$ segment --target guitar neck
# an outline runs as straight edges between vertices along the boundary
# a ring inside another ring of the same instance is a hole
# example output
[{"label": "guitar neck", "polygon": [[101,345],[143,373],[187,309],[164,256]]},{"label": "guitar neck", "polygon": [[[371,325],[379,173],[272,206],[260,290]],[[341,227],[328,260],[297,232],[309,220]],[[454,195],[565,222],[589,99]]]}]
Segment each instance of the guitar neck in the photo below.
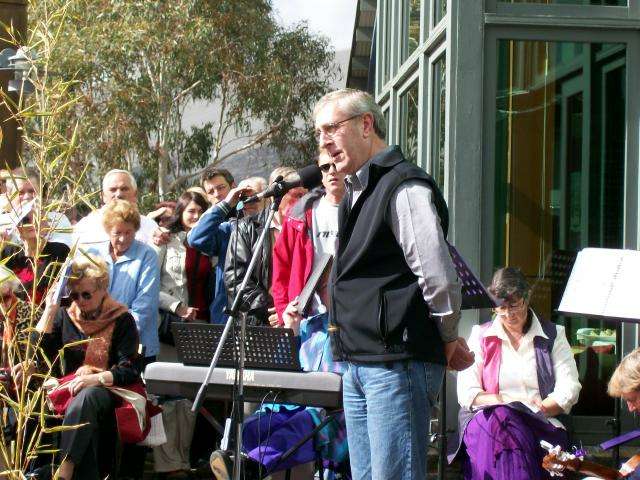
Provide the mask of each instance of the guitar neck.
[{"label": "guitar neck", "polygon": [[577,465],[571,465],[570,469],[584,475],[596,477],[606,480],[615,480],[623,477],[619,471],[610,467],[603,466],[593,462],[585,460],[580,462],[578,459]]}]

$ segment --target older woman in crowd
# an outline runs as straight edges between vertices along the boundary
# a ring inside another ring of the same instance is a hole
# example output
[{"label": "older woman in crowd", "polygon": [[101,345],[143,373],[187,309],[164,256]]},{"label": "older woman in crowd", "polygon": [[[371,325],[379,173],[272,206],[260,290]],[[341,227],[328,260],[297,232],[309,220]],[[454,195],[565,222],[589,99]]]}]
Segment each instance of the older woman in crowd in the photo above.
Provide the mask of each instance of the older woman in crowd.
[{"label": "older woman in crowd", "polygon": [[93,248],[89,251],[102,257],[108,265],[110,280],[108,291],[113,298],[128,307],[135,321],[144,351],[144,365],[154,361],[159,350],[158,327],[158,313],[160,286],[160,274],[157,255],[152,247],[135,239],[136,233],[140,226],[140,215],[135,205],[125,200],[112,200],[103,210],[103,226],[110,240]]},{"label": "older woman in crowd", "polygon": [[64,261],[69,252],[70,238],[68,231],[70,223],[64,214],[55,212],[39,212],[37,205],[22,218],[25,209],[39,198],[39,177],[34,171],[18,169],[13,171],[7,181],[8,216],[19,221],[18,225],[9,224],[0,227],[4,229],[3,236],[10,241],[3,245],[0,258],[7,259],[6,266],[14,272],[22,287],[17,292],[19,297],[33,302],[38,305],[42,303],[51,280],[57,273],[57,267]]},{"label": "older woman in crowd", "polygon": [[549,478],[541,465],[545,452],[538,443],[543,439],[555,445],[566,446],[567,438],[565,429],[558,416],[568,413],[577,400],[581,388],[575,362],[563,327],[539,318],[529,306],[531,289],[524,276],[518,269],[508,267],[498,270],[495,274],[489,290],[500,303],[491,322],[474,327],[468,343],[475,356],[475,365],[458,374],[457,392],[461,408],[457,453],[462,457],[464,478],[473,480],[496,479],[520,480]]},{"label": "older woman in crowd", "polygon": [[66,345],[82,340],[92,340],[86,343],[65,348],[65,355],[60,357],[60,369],[63,376],[75,374],[75,378],[67,386],[73,398],[66,408],[63,426],[82,426],[62,431],[59,448],[62,461],[57,478],[68,480],[75,479],[89,480],[102,478],[98,458],[98,443],[102,429],[109,425],[113,428],[113,414],[117,398],[105,387],[114,386],[126,386],[140,381],[137,356],[138,336],[134,319],[126,306],[113,299],[108,293],[109,279],[108,267],[102,259],[91,255],[73,260],[68,284],[72,303],[66,310],[50,303],[49,296],[45,313],[35,329],[42,335],[41,345],[50,361],[58,357],[58,352]]},{"label": "older woman in crowd", "polygon": [[23,356],[17,353],[24,351],[23,345],[15,343],[17,341],[26,340],[26,330],[30,325],[30,321],[32,317],[31,307],[30,303],[18,297],[17,293],[20,289],[20,282],[13,272],[5,266],[0,265],[0,329],[1,339],[0,370],[10,368]]}]

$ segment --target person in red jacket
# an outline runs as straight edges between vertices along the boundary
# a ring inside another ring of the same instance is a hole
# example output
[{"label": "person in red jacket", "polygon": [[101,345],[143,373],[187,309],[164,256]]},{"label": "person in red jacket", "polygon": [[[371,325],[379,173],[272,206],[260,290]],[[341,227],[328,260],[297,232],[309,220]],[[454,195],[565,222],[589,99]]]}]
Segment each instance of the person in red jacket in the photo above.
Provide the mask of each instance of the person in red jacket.
[{"label": "person in red jacket", "polygon": [[[301,198],[291,209],[283,224],[281,233],[274,247],[273,254],[273,271],[272,294],[280,325],[284,324],[284,314],[299,318],[295,299],[303,288],[316,262],[326,253],[334,255],[338,233],[338,206],[344,194],[344,175],[337,172],[331,157],[324,151],[319,154],[318,164],[322,172],[322,180],[323,188],[314,189]],[[324,313],[327,305],[325,287],[317,292],[311,306],[311,314]]]}]

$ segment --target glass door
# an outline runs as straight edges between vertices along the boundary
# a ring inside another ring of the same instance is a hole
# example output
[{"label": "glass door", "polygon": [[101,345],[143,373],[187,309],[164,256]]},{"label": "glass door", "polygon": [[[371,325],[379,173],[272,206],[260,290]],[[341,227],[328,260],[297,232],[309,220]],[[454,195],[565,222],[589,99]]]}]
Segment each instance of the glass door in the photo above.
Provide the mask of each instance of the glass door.
[{"label": "glass door", "polygon": [[519,266],[534,286],[533,307],[543,317],[564,325],[577,362],[583,387],[579,402],[571,413],[586,416],[609,416],[614,414],[614,402],[606,393],[606,384],[616,364],[615,347],[616,325],[580,317],[559,315],[556,311],[577,252],[586,246],[622,248],[625,204],[626,78],[626,45],[621,43],[560,42],[498,39],[495,108],[495,152],[493,258],[494,269],[504,265]]}]

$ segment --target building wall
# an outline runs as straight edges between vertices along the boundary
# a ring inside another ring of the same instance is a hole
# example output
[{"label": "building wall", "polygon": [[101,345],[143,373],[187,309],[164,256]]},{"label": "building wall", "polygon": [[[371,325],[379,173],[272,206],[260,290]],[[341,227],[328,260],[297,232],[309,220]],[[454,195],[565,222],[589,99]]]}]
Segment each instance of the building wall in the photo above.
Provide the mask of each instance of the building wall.
[{"label": "building wall", "polygon": [[[640,45],[640,0],[521,0],[517,2],[493,0],[377,0],[375,58],[375,95],[389,122],[388,142],[399,144],[407,156],[433,175],[443,190],[453,218],[450,238],[475,272],[488,284],[494,269],[507,264],[520,267],[537,289],[532,304],[541,315],[565,326],[585,388],[575,411],[577,436],[590,444],[612,433],[605,421],[614,414],[614,402],[606,396],[606,382],[617,362],[613,344],[616,335],[622,336],[624,353],[637,346],[638,327],[558,314],[556,310],[577,252],[586,247],[638,248],[638,95],[638,49]],[[489,311],[464,312],[460,334],[467,336],[472,325],[491,317]],[[455,407],[454,377],[449,375],[449,407]],[[635,420],[623,413],[623,429],[631,427]],[[450,408],[449,424],[454,422],[455,408]]]}]

